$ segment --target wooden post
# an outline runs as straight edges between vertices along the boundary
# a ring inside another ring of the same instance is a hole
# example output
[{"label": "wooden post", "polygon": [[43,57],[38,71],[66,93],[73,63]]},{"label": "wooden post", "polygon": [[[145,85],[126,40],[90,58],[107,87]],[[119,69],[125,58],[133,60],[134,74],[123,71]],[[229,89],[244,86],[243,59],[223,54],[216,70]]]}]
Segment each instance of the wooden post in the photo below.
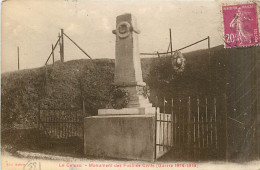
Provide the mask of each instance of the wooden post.
[{"label": "wooden post", "polygon": [[62,50],[61,37],[60,32],[58,35],[59,39],[59,43],[60,51],[59,49],[60,57],[60,61],[62,61]]},{"label": "wooden post", "polygon": [[164,104],[163,120],[162,124],[163,126],[163,130],[162,128],[163,132],[163,141],[162,146],[163,144],[162,148],[163,146],[163,150],[164,152],[165,142],[165,138],[164,140],[165,136],[165,131],[164,133],[165,129],[165,122],[166,124],[165,120],[165,116],[166,112],[165,108],[166,106],[165,107],[166,103],[165,97],[163,98],[164,102],[163,104]]},{"label": "wooden post", "polygon": [[209,125],[208,118],[208,101],[206,97],[205,102],[206,111],[205,109],[206,115],[206,119],[205,117],[206,121],[205,119],[206,124],[206,128],[207,136],[206,145],[208,148],[208,134],[209,130],[208,125]]},{"label": "wooden post", "polygon": [[224,98],[224,102],[223,100],[224,104],[224,109],[223,111],[224,117],[223,121],[224,119],[224,124],[225,132],[224,130],[225,136],[224,134],[225,148],[225,158],[227,162],[229,158],[228,138],[228,132],[227,117],[227,97],[225,93],[223,96]]},{"label": "wooden post", "polygon": [[218,142],[217,131],[217,107],[216,98],[214,98],[214,117],[215,123],[214,127],[215,133],[215,145],[217,146],[215,146],[217,150],[218,146]]},{"label": "wooden post", "polygon": [[45,63],[46,66],[53,53],[53,49],[54,51],[57,45],[60,41],[60,36],[59,38],[55,44],[52,50],[51,51],[51,52],[48,58]]},{"label": "wooden post", "polygon": [[196,152],[196,119],[194,115],[193,120],[193,153],[194,159],[197,153]]},{"label": "wooden post", "polygon": [[162,62],[161,64],[161,58],[159,52],[157,50],[157,54],[159,59],[159,63],[161,66]]},{"label": "wooden post", "polygon": [[165,134],[164,133],[164,128],[165,126],[164,125],[165,121],[164,123],[165,115],[164,113],[163,116],[163,120],[161,120],[162,122],[162,148],[164,152],[164,142],[165,144],[164,138]]},{"label": "wooden post", "polygon": [[161,149],[161,133],[163,135],[161,132],[162,128],[161,121],[161,113],[158,115],[160,115],[160,119],[159,123],[160,121],[159,126],[160,124],[159,133],[159,152]]},{"label": "wooden post", "polygon": [[171,58],[173,55],[172,52],[173,54],[172,47],[172,40],[171,29],[169,29],[170,35],[170,41],[171,53]]},{"label": "wooden post", "polygon": [[64,62],[64,33],[63,35],[64,30],[62,28],[61,31],[61,62]]},{"label": "wooden post", "polygon": [[159,52],[157,51],[158,58],[160,59],[161,58]]},{"label": "wooden post", "polygon": [[184,138],[185,140],[185,129],[184,131],[185,117],[184,112],[182,112],[182,140],[184,144],[185,142]]},{"label": "wooden post", "polygon": [[179,146],[181,146],[181,115],[180,117],[181,113],[181,98],[179,101],[178,117],[178,122],[179,120],[178,125],[178,132],[179,130],[178,134],[179,140],[178,138],[179,142]]},{"label": "wooden post", "polygon": [[154,134],[155,132],[154,139],[154,143],[155,141],[154,148],[155,146],[154,150],[155,148],[154,153],[154,162],[156,159],[157,153],[156,148],[157,150],[157,110],[158,102],[158,98],[156,95],[155,108],[155,125]]},{"label": "wooden post", "polygon": [[52,43],[52,51],[53,63],[54,65],[54,47]]},{"label": "wooden post", "polygon": [[20,70],[20,62],[19,59],[20,61],[19,56],[19,46],[17,47],[18,57],[18,70]]},{"label": "wooden post", "polygon": [[212,81],[212,75],[211,70],[212,72],[211,63],[211,59],[210,44],[210,37],[209,36],[207,37],[208,41],[208,75],[209,73],[208,77],[209,76],[208,80],[209,78],[208,83],[208,89],[212,88],[211,87],[212,82],[211,84]]},{"label": "wooden post", "polygon": [[188,120],[187,124],[188,122],[187,130],[188,140],[187,138],[188,152],[190,150],[191,146],[191,100],[189,95],[187,106],[188,108],[187,107],[188,111]]},{"label": "wooden post", "polygon": [[167,149],[168,151],[169,144],[168,140],[169,142],[168,133],[169,133],[168,128],[169,121],[168,120],[168,115],[166,115],[166,123],[165,121],[166,125],[166,134],[167,134],[166,138],[167,142],[166,143]]},{"label": "wooden post", "polygon": [[197,114],[198,118],[197,116],[198,126],[197,125],[198,134],[198,146],[200,149],[200,123],[199,125],[200,119],[200,110],[199,103],[200,105],[199,100],[199,98],[197,98]]},{"label": "wooden post", "polygon": [[208,36],[207,40],[208,38],[208,49],[210,49],[210,37]]},{"label": "wooden post", "polygon": [[173,128],[174,124],[173,126],[174,121],[173,116],[173,109],[174,111],[173,104],[173,99],[172,97],[171,106],[171,118],[172,116],[171,121],[171,126],[172,124],[171,129],[171,133],[172,137],[171,140],[172,146],[171,144],[172,148],[174,145],[174,141],[173,143],[174,138],[173,140],[173,133],[174,135],[173,130]]},{"label": "wooden post", "polygon": [[174,126],[174,142],[176,147],[177,143],[177,115],[175,112],[174,117],[174,123],[175,121]]},{"label": "wooden post", "polygon": [[171,43],[169,43],[167,50],[166,54],[167,52],[168,54],[171,44]]}]

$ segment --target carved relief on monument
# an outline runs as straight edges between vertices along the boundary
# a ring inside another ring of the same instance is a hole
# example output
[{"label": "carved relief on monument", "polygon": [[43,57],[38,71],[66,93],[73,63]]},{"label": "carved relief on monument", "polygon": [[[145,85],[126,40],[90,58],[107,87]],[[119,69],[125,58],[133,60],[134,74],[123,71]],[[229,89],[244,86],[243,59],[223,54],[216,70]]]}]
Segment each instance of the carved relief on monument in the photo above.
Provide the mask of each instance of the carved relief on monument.
[{"label": "carved relief on monument", "polygon": [[125,21],[121,22],[117,25],[116,34],[121,38],[127,38],[125,37],[129,36],[130,32],[130,24],[127,22],[123,22]]}]

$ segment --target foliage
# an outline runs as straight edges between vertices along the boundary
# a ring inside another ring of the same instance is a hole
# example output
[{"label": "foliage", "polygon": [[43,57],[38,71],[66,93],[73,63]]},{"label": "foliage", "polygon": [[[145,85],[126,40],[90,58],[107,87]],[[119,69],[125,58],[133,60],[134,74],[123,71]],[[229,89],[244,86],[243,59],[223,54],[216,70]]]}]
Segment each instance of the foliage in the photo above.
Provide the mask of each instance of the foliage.
[{"label": "foliage", "polygon": [[[186,60],[183,72],[177,73],[172,64],[172,58],[169,56],[164,56],[160,58],[146,58],[141,60],[143,76],[144,80],[150,88],[150,100],[154,103],[155,96],[168,98],[182,98],[202,96],[217,96],[226,93],[228,97],[228,113],[230,117],[238,118],[240,122],[245,123],[244,127],[229,119],[229,130],[238,132],[236,133],[231,133],[230,141],[234,148],[241,148],[241,142],[234,142],[238,139],[243,139],[243,135],[250,131],[250,127],[254,123],[256,115],[256,79],[257,74],[256,65],[259,61],[260,47],[223,49],[223,45],[206,50],[200,50],[183,54]],[[22,128],[35,127],[36,123],[36,117],[39,107],[54,108],[82,108],[82,101],[84,100],[86,104],[86,112],[90,115],[97,115],[97,109],[106,108],[109,102],[111,85],[113,83],[114,71],[114,60],[103,59],[97,60],[82,60],[70,61],[63,63],[56,61],[54,65],[50,65],[41,68],[5,73],[1,75],[1,115],[2,131],[9,128]]]},{"label": "foliage", "polygon": [[2,112],[1,121],[4,128],[14,127],[18,124],[22,125],[27,128],[27,127],[34,126],[36,121],[36,117],[39,107],[44,108],[82,108],[82,101],[86,100],[86,111],[91,115],[97,114],[97,109],[105,107],[106,104],[109,100],[109,87],[113,80],[114,66],[114,62],[111,60],[96,60],[93,62],[89,60],[78,60],[76,61],[70,61],[65,63],[57,62],[53,65],[36,69],[22,70],[18,72],[14,72],[2,74],[1,81],[2,88],[1,93],[2,98],[1,103],[1,114]]}]

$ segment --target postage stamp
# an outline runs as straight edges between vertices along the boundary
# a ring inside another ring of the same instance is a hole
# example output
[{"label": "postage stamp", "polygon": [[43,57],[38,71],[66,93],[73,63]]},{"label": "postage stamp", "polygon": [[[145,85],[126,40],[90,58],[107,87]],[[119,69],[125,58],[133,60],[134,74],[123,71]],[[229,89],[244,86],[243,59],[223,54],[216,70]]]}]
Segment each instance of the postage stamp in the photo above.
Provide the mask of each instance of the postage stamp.
[{"label": "postage stamp", "polygon": [[246,4],[226,5],[222,5],[222,9],[224,26],[225,48],[240,47],[254,46],[255,45],[260,44],[259,39],[259,29],[258,24],[257,9],[257,5],[254,3],[250,3]]}]

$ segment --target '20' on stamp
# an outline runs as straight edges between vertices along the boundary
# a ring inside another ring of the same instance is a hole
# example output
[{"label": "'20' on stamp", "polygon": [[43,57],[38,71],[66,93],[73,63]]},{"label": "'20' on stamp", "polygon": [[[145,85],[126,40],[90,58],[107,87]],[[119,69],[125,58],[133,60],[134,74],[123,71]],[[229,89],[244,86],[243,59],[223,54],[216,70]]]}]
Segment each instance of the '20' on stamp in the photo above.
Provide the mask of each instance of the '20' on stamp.
[{"label": "'20' on stamp", "polygon": [[225,48],[238,47],[242,47],[253,46],[259,44],[260,44],[259,37],[258,17],[257,12],[257,5],[254,3],[249,3],[247,4],[226,5],[222,5],[222,9],[224,26],[225,46]]}]

